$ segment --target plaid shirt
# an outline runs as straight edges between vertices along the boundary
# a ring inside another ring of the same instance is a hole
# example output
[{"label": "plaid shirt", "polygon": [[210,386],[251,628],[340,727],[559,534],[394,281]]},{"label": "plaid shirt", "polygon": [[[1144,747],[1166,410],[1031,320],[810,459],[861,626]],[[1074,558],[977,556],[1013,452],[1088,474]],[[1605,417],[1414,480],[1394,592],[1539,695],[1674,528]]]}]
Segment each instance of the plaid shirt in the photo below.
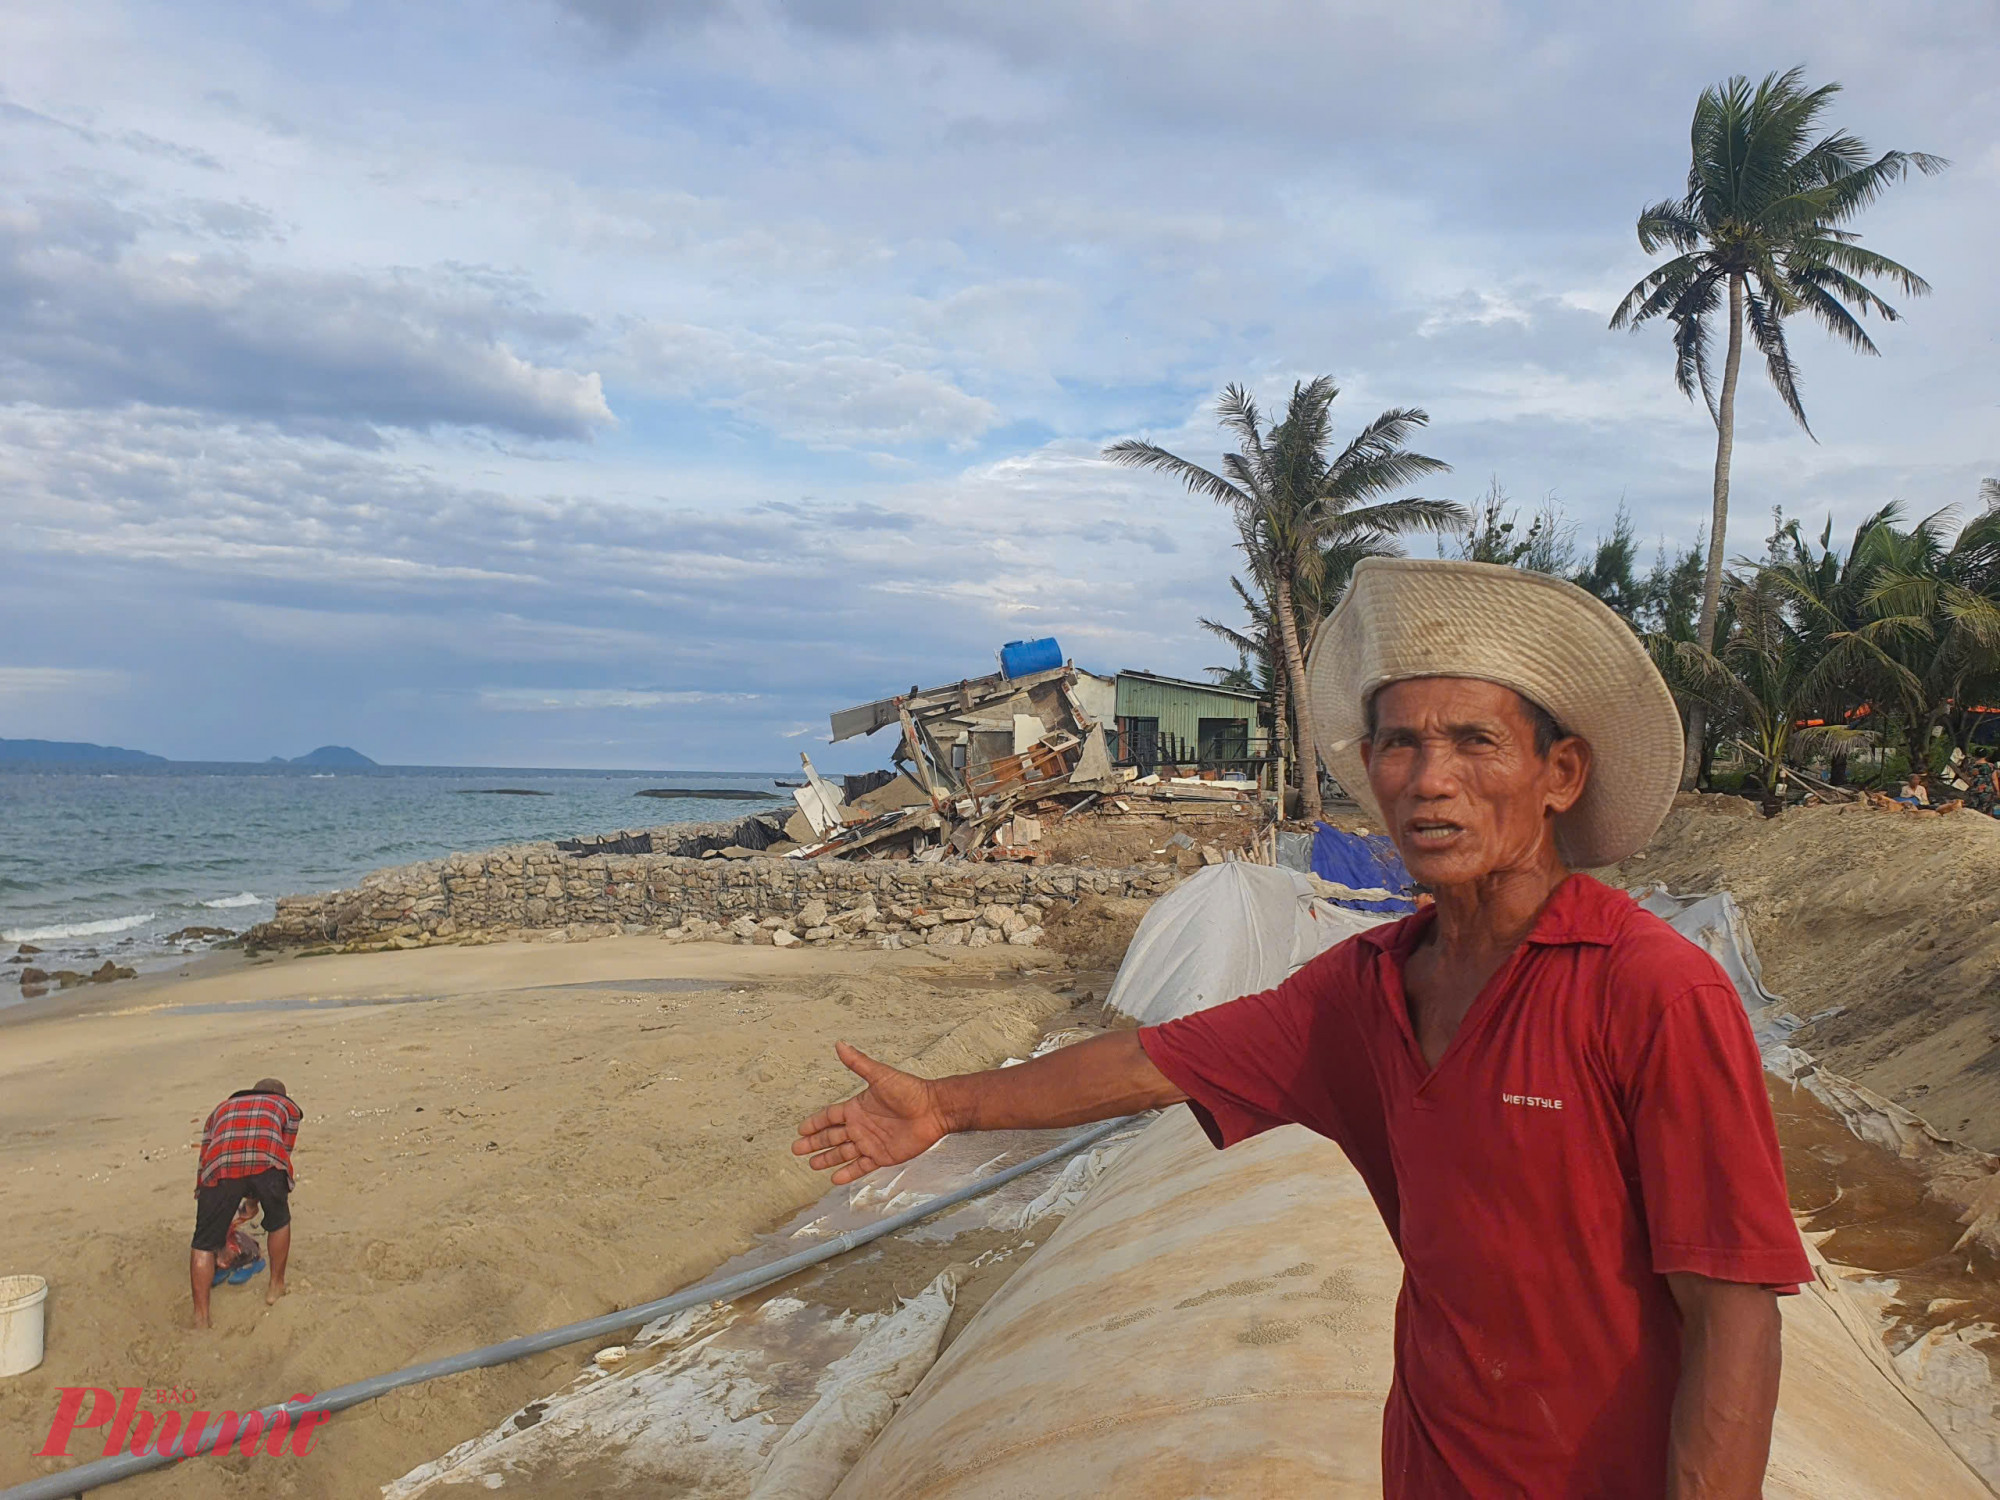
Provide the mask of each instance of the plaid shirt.
[{"label": "plaid shirt", "polygon": [[197,1187],[209,1187],[224,1179],[250,1176],[272,1168],[283,1169],[289,1182],[294,1178],[290,1152],[295,1143],[302,1111],[288,1096],[247,1090],[232,1095],[212,1111],[203,1129]]}]

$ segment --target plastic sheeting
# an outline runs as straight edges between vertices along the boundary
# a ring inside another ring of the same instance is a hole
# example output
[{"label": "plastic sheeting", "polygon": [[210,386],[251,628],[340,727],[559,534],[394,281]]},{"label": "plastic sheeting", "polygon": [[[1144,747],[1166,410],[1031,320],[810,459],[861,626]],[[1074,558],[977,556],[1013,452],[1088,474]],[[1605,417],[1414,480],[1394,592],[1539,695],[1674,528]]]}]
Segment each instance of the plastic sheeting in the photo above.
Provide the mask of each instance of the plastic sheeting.
[{"label": "plastic sheeting", "polygon": [[1715,958],[1731,979],[1750,1018],[1760,1047],[1768,1057],[1774,1047],[1781,1046],[1800,1022],[1786,1010],[1783,1000],[1763,986],[1762,972],[1746,918],[1728,892],[1678,896],[1669,893],[1664,885],[1655,884],[1636,894],[1639,906],[1665,920],[1677,931]]},{"label": "plastic sheeting", "polygon": [[827,1500],[854,1463],[937,1358],[964,1267],[953,1265],[885,1321],[872,1329],[852,1351],[833,1362],[824,1375],[820,1397],[779,1439],[747,1500]]},{"label": "plastic sheeting", "polygon": [[1385,836],[1348,833],[1323,822],[1316,825],[1312,837],[1311,872],[1322,879],[1359,892],[1382,891],[1380,899],[1342,897],[1341,904],[1357,909],[1404,916],[1416,910],[1414,884],[1392,842]]},{"label": "plastic sheeting", "polygon": [[1153,905],[1135,933],[1106,1002],[1111,1009],[1148,1026],[1276,986],[1319,953],[1385,919],[1349,910],[1317,896],[1313,877],[1292,870],[1234,861],[1202,870]]},{"label": "plastic sheeting", "polygon": [[1312,873],[1313,834],[1280,829],[1277,834],[1277,865],[1303,873]]}]

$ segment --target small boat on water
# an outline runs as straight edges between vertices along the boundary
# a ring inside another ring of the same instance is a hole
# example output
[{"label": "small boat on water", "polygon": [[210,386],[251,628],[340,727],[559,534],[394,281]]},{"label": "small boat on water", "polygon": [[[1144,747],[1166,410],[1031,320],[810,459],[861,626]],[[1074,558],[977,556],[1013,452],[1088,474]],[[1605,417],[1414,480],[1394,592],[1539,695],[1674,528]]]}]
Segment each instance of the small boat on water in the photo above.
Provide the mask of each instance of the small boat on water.
[{"label": "small boat on water", "polygon": [[792,779],[774,778],[774,786],[780,788],[800,788],[805,786],[809,783],[803,779]]}]

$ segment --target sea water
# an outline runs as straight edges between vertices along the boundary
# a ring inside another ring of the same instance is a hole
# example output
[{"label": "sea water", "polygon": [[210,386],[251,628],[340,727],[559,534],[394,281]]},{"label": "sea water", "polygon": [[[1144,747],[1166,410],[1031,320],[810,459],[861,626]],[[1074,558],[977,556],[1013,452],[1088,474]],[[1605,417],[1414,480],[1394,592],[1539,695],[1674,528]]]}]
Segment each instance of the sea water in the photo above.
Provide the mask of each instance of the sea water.
[{"label": "sea water", "polygon": [[[373,870],[497,845],[745,816],[793,806],[769,774],[398,768],[313,773],[303,769],[177,764],[109,772],[25,767],[0,773],[0,957],[26,942],[44,950],[33,962],[43,969],[93,967],[107,959],[142,969],[164,965],[185,950],[167,936],[194,925],[240,932],[272,915],[276,896],[346,887]],[[661,787],[775,792],[772,800],[645,799],[636,792]],[[16,998],[13,987],[0,980],[0,1005]],[[503,787],[542,795],[489,795]]]}]

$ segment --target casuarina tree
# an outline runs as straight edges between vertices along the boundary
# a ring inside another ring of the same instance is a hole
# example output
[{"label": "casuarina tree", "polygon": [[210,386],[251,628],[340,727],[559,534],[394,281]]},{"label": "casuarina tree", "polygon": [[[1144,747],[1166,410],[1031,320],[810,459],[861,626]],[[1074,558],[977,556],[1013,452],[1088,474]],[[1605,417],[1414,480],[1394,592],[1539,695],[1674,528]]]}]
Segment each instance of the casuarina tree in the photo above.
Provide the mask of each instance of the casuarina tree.
[{"label": "casuarina tree", "polygon": [[1189,489],[1231,507],[1254,578],[1265,588],[1294,712],[1303,815],[1317,819],[1321,806],[1299,605],[1301,595],[1317,595],[1329,568],[1388,536],[1419,530],[1443,531],[1463,523],[1464,511],[1454,502],[1409,497],[1386,498],[1416,480],[1450,467],[1442,461],[1405,449],[1404,442],[1429,421],[1419,409],[1386,410],[1336,453],[1329,453],[1333,440],[1330,408],[1339,391],[1330,376],[1295,384],[1283,420],[1268,429],[1248,392],[1232,383],[1217,400],[1222,424],[1240,446],[1223,457],[1219,474],[1140,439],[1107,446],[1104,456],[1127,466],[1157,469],[1181,480]]},{"label": "casuarina tree", "polygon": [[[1677,384],[1691,399],[1698,391],[1709,407],[1717,432],[1707,564],[1696,638],[1704,652],[1713,650],[1722,583],[1738,378],[1746,325],[1781,401],[1809,435],[1785,320],[1804,311],[1857,351],[1878,353],[1856,315],[1899,316],[1867,283],[1886,282],[1913,297],[1929,290],[1913,271],[1860,245],[1849,225],[1862,210],[1913,169],[1931,175],[1947,165],[1940,157],[1892,150],[1873,157],[1858,137],[1820,127],[1840,85],[1806,89],[1797,68],[1753,85],[1742,75],[1703,92],[1694,111],[1686,194],[1643,209],[1636,230],[1645,253],[1674,252],[1627,293],[1610,321],[1615,330],[1663,317],[1673,326]],[[1691,786],[1702,740],[1702,706],[1691,706],[1685,783]],[[1716,332],[1725,335],[1719,385],[1712,363]]]}]

